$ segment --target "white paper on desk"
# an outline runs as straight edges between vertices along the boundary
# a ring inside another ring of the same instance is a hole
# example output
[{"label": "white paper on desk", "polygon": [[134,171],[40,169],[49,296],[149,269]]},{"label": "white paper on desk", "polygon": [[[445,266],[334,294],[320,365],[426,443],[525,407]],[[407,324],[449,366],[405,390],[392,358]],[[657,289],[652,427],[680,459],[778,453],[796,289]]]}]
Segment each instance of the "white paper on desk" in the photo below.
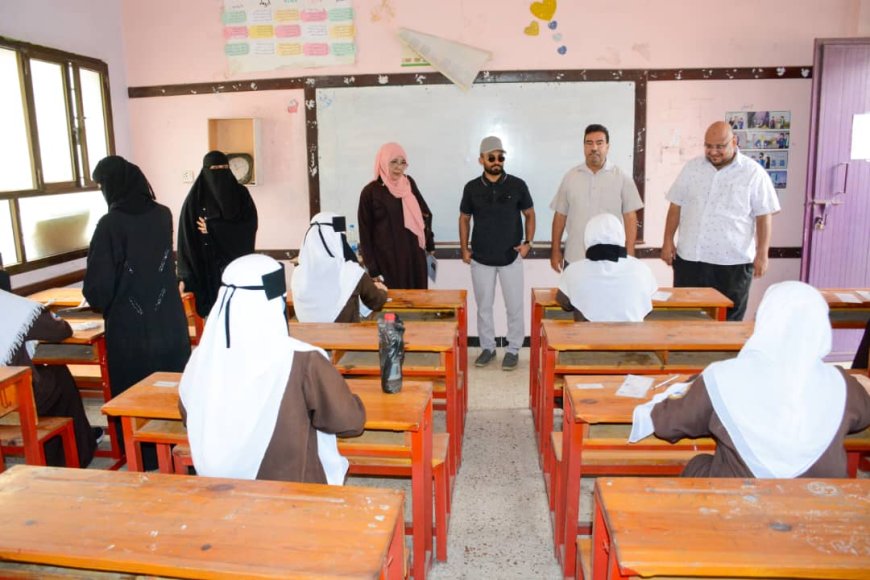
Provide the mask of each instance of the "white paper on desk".
[{"label": "white paper on desk", "polygon": [[652,300],[659,301],[668,301],[672,294],[673,293],[665,291],[656,291],[652,296]]},{"label": "white paper on desk", "polygon": [[84,331],[99,328],[102,324],[98,322],[83,322],[79,323],[70,323],[71,328],[75,331]]},{"label": "white paper on desk", "polygon": [[631,432],[629,438],[629,443],[635,443],[654,433],[654,425],[651,416],[651,411],[656,404],[668,397],[673,396],[683,395],[690,384],[691,383],[675,383],[661,393],[655,395],[651,400],[646,403],[636,406],[633,412],[633,419]]},{"label": "white paper on desk", "polygon": [[856,291],[856,293],[862,297],[865,301],[870,301],[870,291]]},{"label": "white paper on desk", "polygon": [[615,393],[618,396],[637,398],[644,398],[655,380],[651,377],[632,375],[627,375],[623,383]]},{"label": "white paper on desk", "polygon": [[851,293],[834,293],[840,301],[844,303],[861,303],[862,300]]},{"label": "white paper on desk", "polygon": [[174,387],[178,386],[178,382],[174,381],[155,381],[153,384],[154,387]]},{"label": "white paper on desk", "polygon": [[603,389],[604,385],[600,383],[579,383],[574,385],[574,388],[578,390],[595,389]]}]

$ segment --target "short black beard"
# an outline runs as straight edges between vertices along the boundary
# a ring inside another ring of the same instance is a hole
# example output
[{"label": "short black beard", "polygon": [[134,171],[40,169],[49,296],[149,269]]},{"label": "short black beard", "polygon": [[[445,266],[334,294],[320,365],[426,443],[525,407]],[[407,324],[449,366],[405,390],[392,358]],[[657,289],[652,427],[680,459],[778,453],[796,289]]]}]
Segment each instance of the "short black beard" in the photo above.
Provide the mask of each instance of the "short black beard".
[{"label": "short black beard", "polygon": [[500,175],[504,172],[502,167],[495,167],[489,168],[485,167],[484,169],[487,174],[495,176]]}]

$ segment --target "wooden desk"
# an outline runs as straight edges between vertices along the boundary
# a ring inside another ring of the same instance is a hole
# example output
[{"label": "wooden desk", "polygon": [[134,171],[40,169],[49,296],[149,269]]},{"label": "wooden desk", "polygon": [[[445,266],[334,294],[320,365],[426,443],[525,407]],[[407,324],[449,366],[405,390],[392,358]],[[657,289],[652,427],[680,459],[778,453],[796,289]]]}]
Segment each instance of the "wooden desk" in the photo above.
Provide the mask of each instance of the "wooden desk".
[{"label": "wooden desk", "polygon": [[[412,469],[412,513],[414,554],[413,565],[415,578],[425,578],[432,550],[433,493],[432,480],[432,383],[406,381],[400,393],[389,395],[382,392],[379,381],[364,379],[348,379],[350,390],[360,397],[366,410],[365,430],[410,432]],[[178,407],[178,385],[182,373],[156,372],[103,405],[102,411],[106,415],[119,418],[123,427],[128,460],[128,470],[142,471],[141,450],[136,440],[153,424],[150,420],[179,422],[157,445],[161,471],[171,471],[171,444],[187,443],[186,431],[180,423],[181,417]],[[384,445],[383,454],[389,457],[401,456],[405,451]],[[160,381],[172,386],[155,386]]]},{"label": "wooden desk", "polygon": [[[443,315],[454,318],[458,325],[459,335],[459,367],[462,373],[461,397],[463,426],[468,402],[468,383],[467,340],[468,336],[467,323],[467,290],[425,290],[391,289],[387,291],[388,300],[381,311],[404,313],[411,316],[428,314]],[[287,300],[289,311],[293,313],[293,297],[288,291]]]},{"label": "wooden desk", "polygon": [[[862,296],[858,291],[870,293],[870,288],[840,288],[836,289],[820,289],[830,309],[829,316],[834,329],[864,329],[870,314],[870,300]],[[849,295],[860,302],[845,302],[838,294]]]},{"label": "wooden desk", "polygon": [[[656,316],[664,313],[690,316],[697,313],[708,316],[712,320],[725,321],[728,308],[733,307],[733,302],[715,289],[709,288],[660,288],[659,291],[672,293],[667,301],[653,300],[653,311],[648,318],[654,320]],[[530,407],[534,410],[538,395],[540,366],[542,357],[540,342],[542,329],[541,324],[548,310],[563,311],[556,301],[557,288],[532,288],[531,293],[530,359]]]},{"label": "wooden desk", "polygon": [[[564,407],[561,456],[562,460],[558,473],[550,475],[557,478],[554,486],[554,544],[557,557],[563,565],[564,576],[573,574],[576,558],[576,538],[580,530],[578,525],[580,482],[584,475],[612,475],[618,472],[633,474],[678,473],[683,468],[678,465],[658,469],[651,460],[645,465],[641,459],[635,466],[621,468],[605,464],[583,467],[584,450],[618,450],[637,455],[653,452],[657,454],[683,455],[686,449],[713,451],[716,444],[710,439],[680,442],[674,445],[652,437],[635,444],[629,444],[627,440],[635,407],[651,398],[661,390],[650,390],[647,397],[643,399],[624,397],[614,394],[626,377],[620,375],[567,375],[563,398]],[[654,385],[671,378],[672,375],[653,375]],[[582,388],[589,384],[600,384],[604,388],[596,389]],[[685,381],[690,375],[682,374],[672,382]],[[601,426],[602,433],[591,433],[593,426]],[[614,429],[614,425],[624,427]]]},{"label": "wooden desk", "polygon": [[870,480],[812,479],[697,479],[599,478],[595,484],[595,515],[593,527],[592,577],[596,579],[665,576],[765,578],[822,578],[867,579],[870,562]]},{"label": "wooden desk", "polygon": [[0,475],[0,496],[9,499],[0,503],[0,560],[136,574],[192,578],[311,578],[322,577],[402,579],[404,569],[402,491],[263,481],[256,481],[20,466]]},{"label": "wooden desk", "polygon": [[[79,306],[84,299],[82,288],[74,288],[64,287],[47,289],[28,296],[29,299],[39,302],[54,310]],[[196,313],[194,295],[190,292],[182,292],[181,296],[183,307],[189,323],[192,344],[198,344],[202,334],[204,322]]]},{"label": "wooden desk", "polygon": [[[599,323],[544,320],[542,335],[543,366],[540,379],[539,397],[536,403],[538,436],[541,464],[545,465],[548,457],[553,420],[556,375],[581,374],[623,374],[690,373],[699,372],[713,360],[734,357],[751,334],[754,326],[751,322],[681,321],[656,321],[613,323]],[[566,364],[558,360],[561,355],[572,353],[594,353],[586,364]],[[627,353],[628,362],[609,360],[613,353]],[[639,362],[632,360],[640,354],[645,358]]]},{"label": "wooden desk", "polygon": [[[73,335],[59,343],[50,343],[41,341],[32,362],[37,365],[94,365],[99,367],[99,378],[95,381],[99,389],[97,396],[101,396],[107,402],[112,396],[107,359],[107,353],[103,320],[79,316],[65,316],[64,318],[73,328]],[[114,462],[109,468],[115,470],[124,465],[125,460],[115,433],[117,425],[110,421],[108,425],[111,447],[109,451],[97,450],[94,455],[113,458]],[[76,325],[84,323],[96,324],[96,327],[85,330],[77,330]]]},{"label": "wooden desk", "polygon": [[[403,376],[410,378],[426,378],[443,377],[445,384],[447,430],[450,436],[450,452],[454,470],[460,466],[464,428],[462,416],[463,406],[460,401],[459,387],[459,357],[458,326],[456,322],[430,322],[408,321],[405,325],[404,343],[406,353],[434,353],[440,357],[439,366],[411,369],[403,368]],[[329,351],[379,352],[377,326],[372,324],[336,323],[290,323],[289,332],[292,337]],[[357,366],[336,364],[337,368],[346,376],[380,376],[380,369],[376,366]]]}]

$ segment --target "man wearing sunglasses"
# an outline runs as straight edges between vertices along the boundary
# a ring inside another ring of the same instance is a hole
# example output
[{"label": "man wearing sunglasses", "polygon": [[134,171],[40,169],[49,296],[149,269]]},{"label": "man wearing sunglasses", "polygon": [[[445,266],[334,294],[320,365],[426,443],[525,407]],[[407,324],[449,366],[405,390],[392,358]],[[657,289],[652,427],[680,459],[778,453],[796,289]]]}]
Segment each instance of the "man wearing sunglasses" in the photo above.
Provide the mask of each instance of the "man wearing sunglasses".
[{"label": "man wearing sunglasses", "polygon": [[[552,227],[551,267],[557,272],[561,272],[564,264],[583,260],[585,256],[584,234],[588,221],[598,214],[609,213],[615,216],[623,223],[626,235],[625,244],[628,255],[634,256],[634,247],[637,235],[637,211],[643,207],[637,187],[632,178],[618,167],[608,162],[609,134],[607,128],[599,124],[593,124],[586,127],[584,134],[584,146],[585,162],[569,170],[564,177],[557,192],[550,205],[554,212]],[[567,227],[564,258],[561,249],[561,239]]]},{"label": "man wearing sunglasses", "polygon": [[[466,184],[460,206],[459,229],[462,258],[466,264],[470,264],[477,311],[477,325],[481,351],[474,364],[480,368],[489,364],[496,356],[496,347],[493,310],[497,277],[500,282],[507,315],[507,343],[501,369],[509,371],[516,369],[524,335],[523,294],[523,260],[530,250],[535,231],[535,216],[532,199],[526,184],[522,179],[504,172],[505,150],[499,137],[489,136],[481,141],[479,162],[484,168],[483,174]],[[470,248],[468,243],[472,219],[474,223]]]}]

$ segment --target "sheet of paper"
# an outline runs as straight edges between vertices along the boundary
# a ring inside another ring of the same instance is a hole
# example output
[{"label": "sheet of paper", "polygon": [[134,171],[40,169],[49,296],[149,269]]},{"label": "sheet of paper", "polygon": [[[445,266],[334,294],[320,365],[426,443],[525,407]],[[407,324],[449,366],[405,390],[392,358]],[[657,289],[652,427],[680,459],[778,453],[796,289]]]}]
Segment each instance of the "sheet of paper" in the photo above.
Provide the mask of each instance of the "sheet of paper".
[{"label": "sheet of paper", "polygon": [[865,301],[870,301],[870,291],[856,291],[856,293],[862,297]]},{"label": "sheet of paper", "polygon": [[175,381],[155,381],[152,386],[159,387],[176,387],[179,383]]},{"label": "sheet of paper", "polygon": [[835,294],[839,300],[844,303],[861,303],[862,301],[858,297],[851,293],[835,293]]},{"label": "sheet of paper", "polygon": [[82,322],[80,323],[74,323],[70,324],[71,328],[75,331],[84,331],[98,328],[102,325],[98,322]]},{"label": "sheet of paper", "polygon": [[652,296],[652,300],[657,301],[668,301],[672,294],[673,293],[665,291],[656,291]]},{"label": "sheet of paper", "polygon": [[427,258],[428,277],[432,280],[433,283],[437,281],[437,271],[438,263],[436,257],[428,253]]},{"label": "sheet of paper", "polygon": [[573,387],[578,390],[597,389],[603,389],[604,385],[600,383],[579,383]]},{"label": "sheet of paper", "polygon": [[623,383],[616,392],[616,396],[621,396],[635,398],[645,398],[649,389],[655,380],[651,377],[633,375],[627,375]]}]

